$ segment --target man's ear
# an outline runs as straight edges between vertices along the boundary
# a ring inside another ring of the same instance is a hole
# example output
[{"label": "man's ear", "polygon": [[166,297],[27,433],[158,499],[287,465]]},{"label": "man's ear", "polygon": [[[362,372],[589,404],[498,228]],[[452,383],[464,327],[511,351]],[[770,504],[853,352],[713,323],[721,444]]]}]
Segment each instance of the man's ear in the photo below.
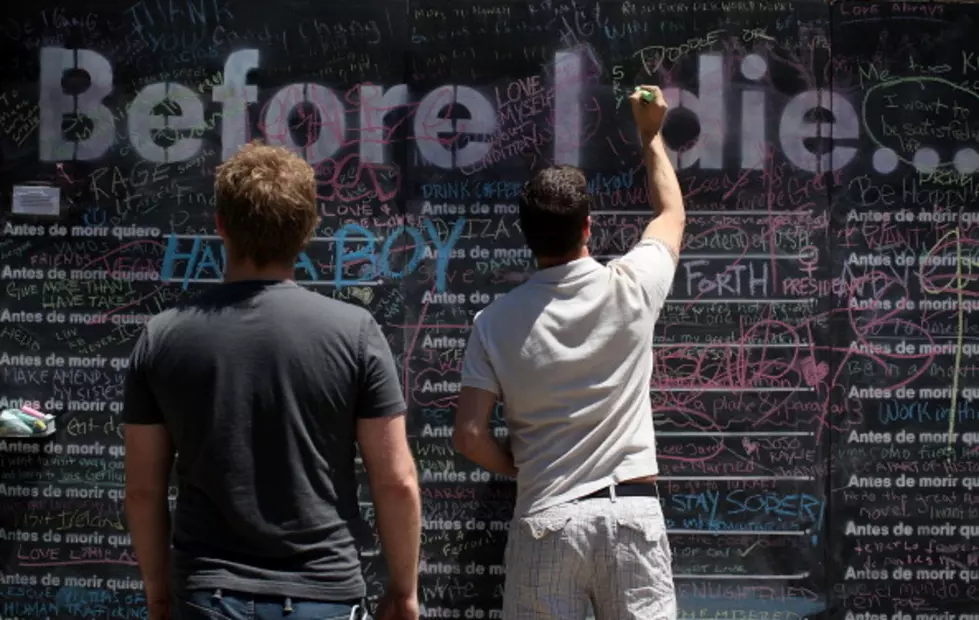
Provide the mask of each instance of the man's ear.
[{"label": "man's ear", "polygon": [[217,212],[214,216],[214,221],[216,229],[217,234],[223,238],[225,237],[225,233],[223,223],[221,217]]}]

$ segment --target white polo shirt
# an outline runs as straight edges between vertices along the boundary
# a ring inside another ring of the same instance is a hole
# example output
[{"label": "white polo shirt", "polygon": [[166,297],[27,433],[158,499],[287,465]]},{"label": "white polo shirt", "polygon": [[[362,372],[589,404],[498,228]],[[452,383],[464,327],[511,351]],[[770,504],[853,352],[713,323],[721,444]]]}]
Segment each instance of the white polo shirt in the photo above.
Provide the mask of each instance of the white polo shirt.
[{"label": "white polo shirt", "polygon": [[462,385],[493,392],[502,399],[518,476],[518,495],[515,510],[516,518],[579,498],[621,481],[658,474],[649,387],[653,368],[653,327],[670,289],[676,268],[675,258],[662,240],[644,240],[628,253],[604,266],[590,257],[535,272],[530,279],[477,314],[467,346],[463,368]]}]

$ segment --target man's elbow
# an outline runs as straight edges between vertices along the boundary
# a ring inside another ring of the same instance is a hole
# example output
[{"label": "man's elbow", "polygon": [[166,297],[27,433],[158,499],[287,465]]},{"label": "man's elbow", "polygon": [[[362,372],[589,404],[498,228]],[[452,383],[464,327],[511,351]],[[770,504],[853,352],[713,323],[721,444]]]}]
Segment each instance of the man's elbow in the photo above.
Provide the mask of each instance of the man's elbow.
[{"label": "man's elbow", "polygon": [[[419,479],[414,460],[409,458],[399,462],[397,466],[383,474],[371,477],[371,484],[372,490],[375,494],[394,497],[401,497],[419,494]],[[370,467],[368,471],[370,476]]]},{"label": "man's elbow", "polygon": [[669,208],[665,208],[653,219],[658,220],[663,224],[671,227],[677,229],[682,233],[685,228],[687,221],[687,217],[681,202]]},{"label": "man's elbow", "polygon": [[382,505],[406,507],[414,505],[420,506],[420,490],[417,475],[409,475],[405,474],[390,478],[382,482],[372,483],[371,490],[375,503]]},{"label": "man's elbow", "polygon": [[480,442],[482,433],[468,426],[457,426],[453,429],[452,440],[452,445],[455,451],[469,459],[474,450],[474,446]]}]

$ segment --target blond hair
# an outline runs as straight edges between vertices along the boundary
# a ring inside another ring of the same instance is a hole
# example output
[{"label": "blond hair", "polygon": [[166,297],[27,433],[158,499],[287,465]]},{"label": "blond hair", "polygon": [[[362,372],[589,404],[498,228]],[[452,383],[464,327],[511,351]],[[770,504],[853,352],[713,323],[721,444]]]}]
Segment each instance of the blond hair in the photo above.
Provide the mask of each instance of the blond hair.
[{"label": "blond hair", "polygon": [[286,149],[253,142],[246,145],[216,169],[215,180],[216,209],[236,260],[251,260],[258,267],[294,261],[313,235],[319,219],[316,201],[317,185],[313,168],[303,159]]}]

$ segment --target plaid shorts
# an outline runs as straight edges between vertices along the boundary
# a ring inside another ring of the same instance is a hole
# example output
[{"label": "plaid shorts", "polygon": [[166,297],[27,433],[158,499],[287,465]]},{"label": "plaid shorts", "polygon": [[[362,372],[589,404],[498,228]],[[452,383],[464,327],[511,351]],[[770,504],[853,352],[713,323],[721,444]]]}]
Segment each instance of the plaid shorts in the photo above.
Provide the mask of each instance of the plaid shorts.
[{"label": "plaid shorts", "polygon": [[505,556],[506,578],[503,607],[503,620],[586,620],[590,607],[597,620],[676,620],[677,606],[672,574],[671,556],[662,509],[658,497],[619,497],[576,500],[516,519],[511,523]]}]

